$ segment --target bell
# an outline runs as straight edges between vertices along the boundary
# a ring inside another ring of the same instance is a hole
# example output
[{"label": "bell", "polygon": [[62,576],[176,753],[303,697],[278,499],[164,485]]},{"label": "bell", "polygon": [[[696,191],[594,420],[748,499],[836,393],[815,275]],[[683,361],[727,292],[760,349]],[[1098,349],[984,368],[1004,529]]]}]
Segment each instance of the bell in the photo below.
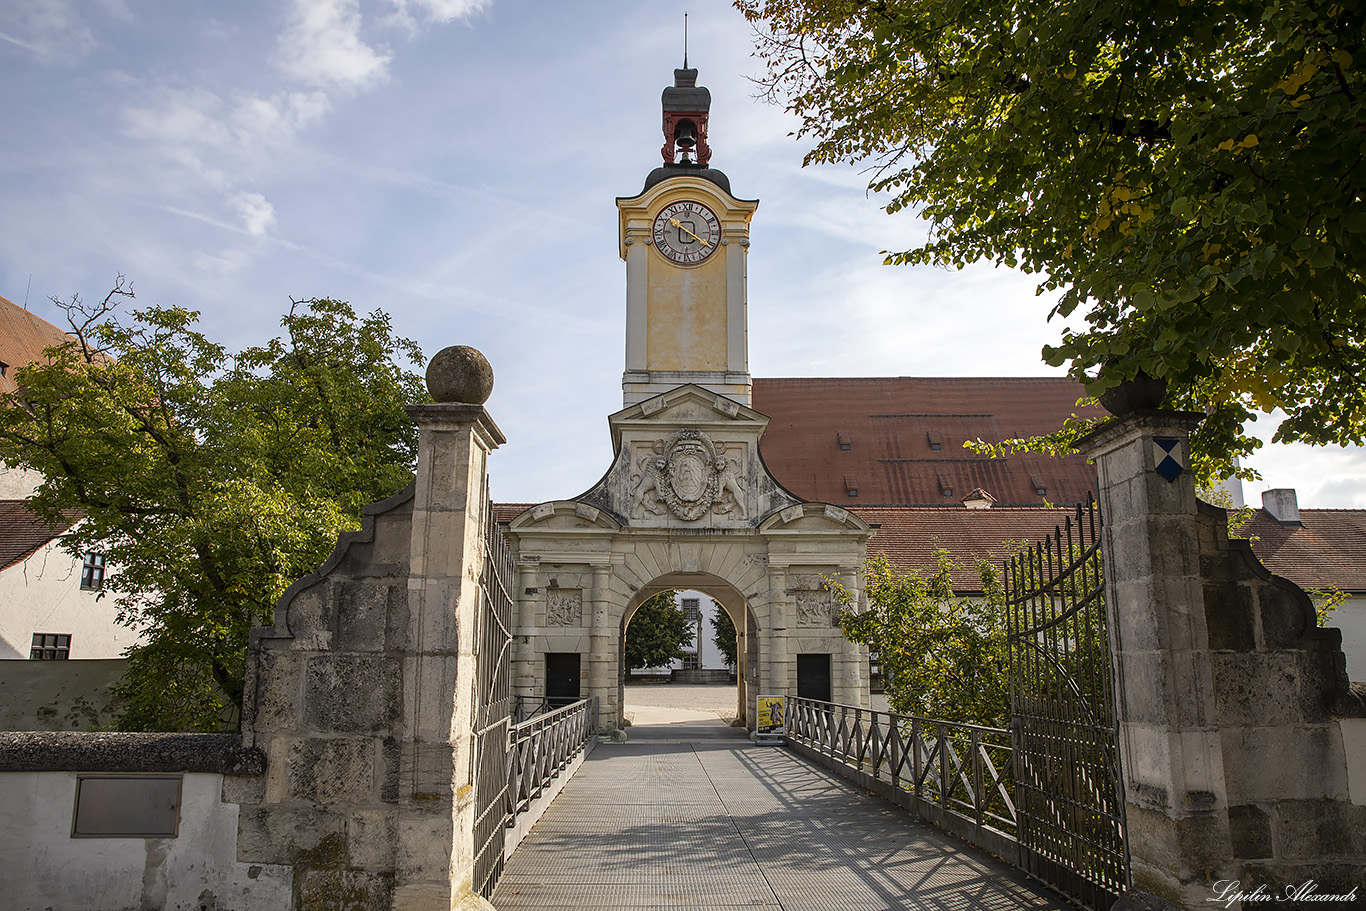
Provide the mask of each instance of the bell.
[{"label": "bell", "polygon": [[697,144],[696,127],[689,121],[682,121],[675,131],[675,142],[682,154],[681,164],[692,164],[691,154]]}]

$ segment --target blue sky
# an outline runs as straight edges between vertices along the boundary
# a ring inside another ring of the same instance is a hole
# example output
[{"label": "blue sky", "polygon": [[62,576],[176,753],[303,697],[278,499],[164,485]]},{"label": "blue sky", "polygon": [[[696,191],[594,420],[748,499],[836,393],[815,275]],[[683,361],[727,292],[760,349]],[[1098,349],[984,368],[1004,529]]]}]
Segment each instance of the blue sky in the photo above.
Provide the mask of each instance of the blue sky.
[{"label": "blue sky", "polygon": [[[0,294],[57,322],[48,296],[100,298],[120,272],[133,281],[140,303],[177,304],[199,310],[207,333],[234,348],[270,338],[291,297],[332,296],[391,313],[397,330],[431,354],[449,344],[471,344],[486,353],[497,375],[489,410],[510,440],[491,464],[495,497],[533,502],[577,494],[597,480],[611,458],[605,416],[620,407],[624,341],[624,266],[617,256],[615,196],[634,196],[659,159],[659,94],[682,59],[682,6],[662,2],[517,0],[242,0],[230,4],[185,0],[9,0],[0,7],[0,201]],[[758,376],[1051,375],[1038,350],[1062,334],[1027,276],[988,267],[957,271],[882,267],[879,250],[910,247],[923,229],[914,218],[883,215],[856,166],[803,168],[792,119],[755,97],[752,33],[724,0],[692,0],[689,60],[712,93],[712,164],[729,174],[735,195],[762,200],[752,225],[749,271],[751,373]],[[1267,487],[1295,486],[1305,506],[1366,508],[1366,458],[1361,451],[1276,447],[1253,460],[1266,479],[1247,486],[1249,501]]]}]

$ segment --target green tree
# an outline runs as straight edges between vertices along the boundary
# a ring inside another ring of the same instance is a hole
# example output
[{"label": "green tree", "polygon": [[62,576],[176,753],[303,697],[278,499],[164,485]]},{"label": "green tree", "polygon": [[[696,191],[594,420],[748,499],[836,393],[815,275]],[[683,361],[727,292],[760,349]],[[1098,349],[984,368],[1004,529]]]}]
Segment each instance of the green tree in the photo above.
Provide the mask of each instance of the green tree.
[{"label": "green tree", "polygon": [[889,193],[888,212],[911,208],[929,222],[924,244],[887,254],[887,262],[955,266],[985,260],[1041,275],[1039,290],[1061,293],[1052,315],[1084,317],[1084,327],[1068,328],[1043,357],[1098,392],[1141,371],[1168,381],[1167,405],[1209,414],[1192,442],[1197,468],[1206,478],[1232,472],[1231,460],[1261,445],[1243,430],[1254,409],[1285,411],[1275,439],[1320,444],[1361,444],[1366,433],[1366,328],[1362,268],[1366,255],[1366,81],[1362,71],[1366,9],[1353,2],[1238,0],[1213,6],[1178,0],[1147,2],[935,2],[931,0],[736,0],[758,29],[772,97],[802,119],[799,134],[815,142],[805,162],[873,161],[872,189]]},{"label": "green tree", "polygon": [[233,355],[197,330],[197,313],[177,307],[137,309],[126,322],[115,310],[119,298],[133,296],[121,282],[101,304],[89,308],[75,298],[64,306],[76,341],[47,351],[45,361],[18,369],[19,390],[0,411],[0,462],[41,471],[45,479],[32,502],[36,512],[49,518],[71,509],[85,516],[63,541],[72,554],[99,550],[108,558],[105,585],[116,597],[120,621],[142,632],[145,642],[129,650],[129,669],[118,690],[126,705],[119,726],[136,730],[212,730],[240,705],[249,628],[271,621],[274,602],[288,586],[326,558],[341,531],[357,527],[362,505],[393,493],[410,481],[417,435],[403,408],[426,397],[422,379],[395,361],[421,365],[421,353],[412,342],[393,336],[388,317],[378,311],[360,319],[346,303],[325,299],[295,302],[282,320],[283,336]]},{"label": "green tree", "polygon": [[[928,574],[897,572],[882,554],[868,561],[865,586],[868,609],[861,614],[847,609],[841,613],[841,627],[847,639],[878,651],[886,679],[886,697],[894,712],[938,719],[1004,727],[1010,718],[1007,636],[1004,596],[995,567],[984,560],[978,563],[983,595],[975,598],[957,597],[952,589],[955,566],[946,550],[936,551],[936,566]],[[847,607],[852,603],[851,592],[832,582],[836,598]]]},{"label": "green tree", "polygon": [[693,643],[695,636],[694,624],[677,604],[674,591],[665,591],[653,596],[643,603],[632,616],[625,634],[624,658],[628,670],[666,665],[684,655],[682,648]]},{"label": "green tree", "polygon": [[738,662],[738,638],[736,628],[730,616],[720,604],[715,604],[715,615],[713,623],[713,642],[724,657],[729,666],[736,667]]}]

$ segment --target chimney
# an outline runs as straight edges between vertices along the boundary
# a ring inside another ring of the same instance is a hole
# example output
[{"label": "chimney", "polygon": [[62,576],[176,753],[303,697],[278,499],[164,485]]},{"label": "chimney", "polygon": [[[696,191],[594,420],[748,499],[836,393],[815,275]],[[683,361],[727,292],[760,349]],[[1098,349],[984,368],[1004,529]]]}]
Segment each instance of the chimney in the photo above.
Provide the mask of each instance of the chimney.
[{"label": "chimney", "polygon": [[1301,526],[1300,515],[1295,488],[1284,488],[1264,491],[1262,495],[1263,508],[1282,525],[1291,526]]}]

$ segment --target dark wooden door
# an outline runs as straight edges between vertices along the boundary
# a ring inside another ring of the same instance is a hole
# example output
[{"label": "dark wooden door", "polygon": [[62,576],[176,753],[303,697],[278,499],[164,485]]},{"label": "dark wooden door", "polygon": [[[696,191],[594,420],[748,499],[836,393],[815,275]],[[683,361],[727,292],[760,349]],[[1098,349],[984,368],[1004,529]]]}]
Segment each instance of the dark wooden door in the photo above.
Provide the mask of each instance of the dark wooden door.
[{"label": "dark wooden door", "polygon": [[546,653],[546,681],[545,692],[547,701],[552,708],[558,708],[580,699],[580,653]]},{"label": "dark wooden door", "polygon": [[827,702],[831,701],[831,654],[798,654],[797,659],[797,696]]}]

